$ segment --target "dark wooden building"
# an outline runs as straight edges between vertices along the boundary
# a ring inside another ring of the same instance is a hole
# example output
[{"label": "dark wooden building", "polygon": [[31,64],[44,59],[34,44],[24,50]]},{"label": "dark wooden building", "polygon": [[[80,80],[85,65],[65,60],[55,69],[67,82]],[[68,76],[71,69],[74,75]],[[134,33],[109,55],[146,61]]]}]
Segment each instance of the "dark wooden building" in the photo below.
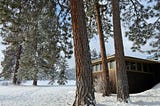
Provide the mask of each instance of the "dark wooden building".
[{"label": "dark wooden building", "polygon": [[[127,74],[129,86],[129,92],[132,93],[136,93],[141,92],[147,90],[151,88],[156,84],[160,82],[160,62],[155,61],[151,60],[147,60],[138,58],[125,56],[126,67],[127,69]],[[110,75],[110,84],[112,92],[113,93],[117,92],[116,91],[116,65],[115,56],[113,55],[108,57],[109,77]],[[101,59],[95,59],[97,60],[92,60],[93,69],[94,85],[97,86],[99,81],[101,81],[102,72],[102,68]]]}]

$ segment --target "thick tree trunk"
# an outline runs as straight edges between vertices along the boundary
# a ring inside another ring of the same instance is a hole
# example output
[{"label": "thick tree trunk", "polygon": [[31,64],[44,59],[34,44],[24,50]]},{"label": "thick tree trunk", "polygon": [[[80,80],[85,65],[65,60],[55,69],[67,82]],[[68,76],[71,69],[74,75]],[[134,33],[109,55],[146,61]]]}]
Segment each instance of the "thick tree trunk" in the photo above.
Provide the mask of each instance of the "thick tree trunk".
[{"label": "thick tree trunk", "polygon": [[117,78],[116,77],[117,83],[117,100],[121,102],[128,102],[129,94],[128,85],[128,81],[126,71],[124,56],[124,52],[122,38],[121,27],[120,18],[119,1],[120,0],[112,0],[113,14],[113,23],[114,35],[115,51],[116,68],[116,72]]},{"label": "thick tree trunk", "polygon": [[109,96],[110,92],[109,80],[109,76],[108,65],[106,54],[105,46],[104,37],[103,33],[102,26],[101,18],[99,8],[100,8],[99,5],[98,1],[96,0],[95,4],[95,8],[96,20],[98,30],[100,45],[101,54],[102,64],[102,88],[103,86],[102,90],[103,96]]},{"label": "thick tree trunk", "polygon": [[17,77],[17,75],[19,67],[19,62],[20,56],[22,52],[22,46],[20,45],[17,52],[16,56],[17,60],[16,58],[16,63],[13,76],[13,84],[15,84],[15,85],[19,83]]},{"label": "thick tree trunk", "polygon": [[74,39],[74,49],[76,65],[76,88],[77,86],[76,93],[75,101],[73,105],[74,106],[82,106],[87,105],[87,106],[91,105],[95,106],[95,101],[93,84],[92,73],[91,56],[90,54],[89,43],[87,35],[86,25],[85,18],[85,14],[84,9],[83,0],[71,0],[71,11],[72,23]]}]

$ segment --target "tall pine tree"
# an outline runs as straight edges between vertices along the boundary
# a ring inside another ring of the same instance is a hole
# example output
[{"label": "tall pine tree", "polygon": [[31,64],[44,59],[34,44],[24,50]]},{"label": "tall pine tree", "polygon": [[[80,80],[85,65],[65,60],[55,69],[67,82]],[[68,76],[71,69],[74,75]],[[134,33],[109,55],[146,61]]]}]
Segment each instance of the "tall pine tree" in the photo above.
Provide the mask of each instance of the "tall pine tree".
[{"label": "tall pine tree", "polygon": [[95,101],[93,85],[92,72],[91,62],[91,58],[89,46],[88,37],[86,26],[85,17],[84,7],[83,0],[71,0],[71,12],[72,24],[74,39],[74,49],[75,53],[76,69],[76,88],[77,86],[76,92],[76,96],[74,104],[74,106],[80,106],[91,105],[95,106]]},{"label": "tall pine tree", "polygon": [[129,94],[128,80],[127,77],[126,69],[124,57],[124,52],[122,38],[121,25],[120,20],[120,16],[119,1],[117,0],[112,0],[113,16],[113,23],[114,39],[115,53],[116,69],[116,80],[117,86],[116,84],[117,88],[117,100],[121,102],[126,102],[126,103],[128,102]]}]

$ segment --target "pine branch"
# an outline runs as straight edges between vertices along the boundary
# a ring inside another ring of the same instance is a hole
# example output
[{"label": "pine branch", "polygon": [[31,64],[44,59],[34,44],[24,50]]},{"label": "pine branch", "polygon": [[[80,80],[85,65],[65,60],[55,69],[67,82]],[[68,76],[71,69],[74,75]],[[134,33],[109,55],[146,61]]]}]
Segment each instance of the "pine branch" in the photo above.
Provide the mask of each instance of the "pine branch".
[{"label": "pine branch", "polygon": [[133,0],[130,0],[132,3],[134,7],[134,9],[136,13],[137,17],[138,15],[137,8],[135,7],[137,7],[135,3],[134,4]]}]

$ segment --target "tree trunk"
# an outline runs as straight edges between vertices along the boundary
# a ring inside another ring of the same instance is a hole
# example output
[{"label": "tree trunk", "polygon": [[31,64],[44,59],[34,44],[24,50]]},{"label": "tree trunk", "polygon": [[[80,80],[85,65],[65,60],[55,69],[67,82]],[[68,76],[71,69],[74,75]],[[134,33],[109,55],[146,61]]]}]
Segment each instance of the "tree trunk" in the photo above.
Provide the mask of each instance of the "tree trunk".
[{"label": "tree trunk", "polygon": [[16,84],[14,85],[18,84],[17,74],[18,72],[19,66],[19,62],[20,56],[22,52],[22,46],[20,45],[18,49],[18,51],[16,55],[16,59],[17,57],[16,62],[16,63],[13,76],[13,84]]},{"label": "tree trunk", "polygon": [[109,79],[109,75],[108,64],[106,54],[105,46],[104,37],[103,33],[102,26],[101,18],[99,8],[100,8],[99,5],[98,1],[96,0],[95,4],[95,8],[96,20],[98,30],[100,45],[101,54],[102,64],[102,86],[103,86],[102,90],[103,96],[109,96],[110,92]]},{"label": "tree trunk", "polygon": [[87,106],[91,105],[95,106],[95,101],[93,83],[92,73],[91,56],[89,46],[89,42],[88,40],[86,24],[85,19],[85,14],[84,9],[83,0],[71,0],[71,10],[72,24],[74,39],[74,48],[76,67],[76,88],[77,86],[76,93],[75,101],[73,105],[74,106],[82,106],[87,105]]},{"label": "tree trunk", "polygon": [[117,100],[121,102],[126,102],[127,104],[128,100],[127,99],[129,98],[128,81],[126,71],[126,69],[124,57],[124,52],[122,38],[121,27],[120,18],[119,1],[120,0],[112,0],[113,14],[113,22],[114,36],[115,52],[116,68],[116,73],[117,89]]},{"label": "tree trunk", "polygon": [[34,74],[33,83],[34,86],[37,86],[37,82],[38,78],[37,73],[38,75],[38,70],[37,68]]},{"label": "tree trunk", "polygon": [[34,79],[33,81],[33,85],[36,86],[37,86],[37,79]]}]

